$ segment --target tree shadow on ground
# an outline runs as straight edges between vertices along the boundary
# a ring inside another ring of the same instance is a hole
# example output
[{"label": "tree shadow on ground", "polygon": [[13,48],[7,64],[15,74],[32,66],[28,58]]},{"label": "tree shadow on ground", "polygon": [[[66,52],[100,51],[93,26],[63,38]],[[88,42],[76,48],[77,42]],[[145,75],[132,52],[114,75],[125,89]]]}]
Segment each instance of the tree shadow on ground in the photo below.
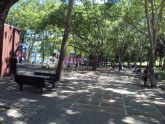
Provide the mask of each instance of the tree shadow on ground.
[{"label": "tree shadow on ground", "polygon": [[164,92],[159,89],[150,89],[141,87],[137,84],[137,80],[127,74],[123,73],[117,73],[113,72],[108,74],[100,72],[95,73],[89,72],[81,74],[74,72],[64,73],[64,80],[56,85],[55,89],[46,89],[42,95],[33,87],[25,87],[23,92],[19,92],[17,84],[11,82],[9,78],[0,79],[0,101],[4,103],[10,107],[10,109],[6,111],[0,113],[1,118],[3,119],[5,123],[20,123],[29,124],[33,123],[48,124],[54,124],[52,123],[61,124],[110,124],[129,123],[127,124],[135,123],[139,124],[140,123],[164,123],[165,121],[164,105],[165,101],[164,97]]}]

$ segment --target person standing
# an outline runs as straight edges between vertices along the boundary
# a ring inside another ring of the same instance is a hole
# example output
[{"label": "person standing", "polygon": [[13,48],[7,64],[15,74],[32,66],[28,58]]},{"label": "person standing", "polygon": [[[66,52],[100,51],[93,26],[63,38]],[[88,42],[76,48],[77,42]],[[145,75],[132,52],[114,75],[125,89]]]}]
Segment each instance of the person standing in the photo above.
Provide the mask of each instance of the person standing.
[{"label": "person standing", "polygon": [[120,72],[121,70],[122,72],[122,64],[120,62],[118,66],[120,67],[118,67]]},{"label": "person standing", "polygon": [[143,72],[143,76],[144,86],[148,86],[148,81],[147,83],[148,79],[149,73],[147,66]]},{"label": "person standing", "polygon": [[11,80],[15,79],[14,78],[14,76],[17,72],[17,58],[16,57],[12,57],[10,60],[10,68]]}]

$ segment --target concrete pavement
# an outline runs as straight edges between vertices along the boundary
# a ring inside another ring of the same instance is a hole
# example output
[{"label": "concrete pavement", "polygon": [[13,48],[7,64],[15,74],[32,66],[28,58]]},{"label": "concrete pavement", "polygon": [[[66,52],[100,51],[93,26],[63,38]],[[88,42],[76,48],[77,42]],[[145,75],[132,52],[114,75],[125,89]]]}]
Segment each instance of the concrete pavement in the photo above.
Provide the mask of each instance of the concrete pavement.
[{"label": "concrete pavement", "polygon": [[[125,72],[111,71],[107,70],[94,72],[86,71],[88,72],[79,72],[71,71],[63,73],[64,78],[62,82],[58,83],[54,89],[45,89],[42,94],[37,91],[35,87],[26,86],[22,92],[20,92],[16,83],[11,81],[10,82],[10,78],[0,78],[0,106],[10,107],[9,109],[7,108],[0,107],[0,119],[2,124],[124,124],[122,123],[131,124],[165,124],[165,92],[159,88],[155,89],[143,88],[140,84],[139,80],[126,71]],[[21,73],[25,73],[30,74],[38,68],[20,68],[19,71]]]}]

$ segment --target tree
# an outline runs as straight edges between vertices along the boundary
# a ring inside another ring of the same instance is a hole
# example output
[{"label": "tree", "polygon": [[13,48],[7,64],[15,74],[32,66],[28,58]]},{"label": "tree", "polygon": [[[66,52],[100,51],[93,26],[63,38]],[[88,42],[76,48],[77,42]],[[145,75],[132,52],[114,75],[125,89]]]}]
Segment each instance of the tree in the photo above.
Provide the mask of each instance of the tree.
[{"label": "tree", "polygon": [[1,0],[0,3],[0,27],[2,27],[4,23],[10,8],[11,8],[11,6],[15,4],[18,0]]},{"label": "tree", "polygon": [[[11,8],[11,6],[15,4],[18,0],[1,0],[0,3],[0,50],[2,46],[3,34],[3,27],[8,13],[10,8]],[[0,65],[2,65],[1,61],[0,60]],[[1,51],[0,54],[2,54]]]},{"label": "tree", "polygon": [[63,65],[64,60],[67,47],[67,41],[69,36],[71,21],[73,6],[74,0],[69,0],[68,9],[67,14],[65,20],[65,28],[62,42],[61,47],[59,61],[58,66],[56,72],[58,80],[62,79],[61,78],[62,73]]},{"label": "tree", "polygon": [[159,67],[162,67],[162,71],[163,69],[163,64],[162,66],[163,62],[163,58],[165,57],[165,39],[164,39],[159,36],[156,47],[156,54],[159,58]]},{"label": "tree", "polygon": [[[21,31],[21,37],[20,41],[23,43],[26,43],[28,47],[27,50],[27,59],[28,61],[31,60],[32,53],[34,50],[37,43],[37,49],[42,49],[39,47],[43,46],[39,44],[43,44],[42,42],[46,43],[47,46],[46,47],[42,47],[42,48],[46,48],[45,52],[43,52],[43,49],[39,51],[39,50],[36,52],[40,52],[42,55],[43,56],[45,55],[48,56],[52,55],[50,54],[53,48],[52,43],[50,43],[55,41],[54,38],[57,34],[57,33],[55,30],[56,26],[48,26],[46,25],[48,23],[42,23],[43,21],[43,17],[45,17],[51,13],[53,11],[58,8],[59,8],[60,3],[57,1],[52,0],[42,1],[42,2],[38,0],[20,0],[16,6],[12,7],[7,17],[6,22],[9,24],[19,28]],[[42,57],[42,59],[46,58],[47,57]],[[51,50],[50,47],[48,47],[49,46],[51,46]],[[46,28],[45,25],[47,26]]]},{"label": "tree", "polygon": [[[155,0],[145,0],[145,11],[147,24],[148,32],[148,37],[150,45],[150,57],[149,61],[150,77],[151,85],[152,87],[156,87],[157,86],[154,75],[154,67],[155,59],[156,47],[158,36],[160,29],[160,25],[162,20],[163,14],[163,10],[165,6],[165,1],[163,0],[160,3],[158,11],[156,8],[156,4]],[[157,18],[156,16],[156,12],[158,13]]]},{"label": "tree", "polygon": [[0,3],[0,41],[2,41],[3,35],[3,27],[7,16],[10,8],[11,8],[11,6],[15,4],[18,0],[1,0]]}]

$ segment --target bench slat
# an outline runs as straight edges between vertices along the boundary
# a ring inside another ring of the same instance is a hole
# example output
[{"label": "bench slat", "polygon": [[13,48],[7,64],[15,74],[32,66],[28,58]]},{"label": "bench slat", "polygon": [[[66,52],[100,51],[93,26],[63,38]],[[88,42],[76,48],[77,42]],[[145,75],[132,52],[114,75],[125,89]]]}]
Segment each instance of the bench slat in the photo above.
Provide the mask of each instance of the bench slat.
[{"label": "bench slat", "polygon": [[57,75],[54,73],[40,72],[34,72],[34,75],[40,75],[45,76],[49,76],[48,83],[51,83],[52,84],[52,88],[54,88],[54,86],[57,80]]},{"label": "bench slat", "polygon": [[46,87],[45,81],[50,77],[39,76],[35,75],[28,75],[16,74],[15,77],[15,82],[18,83],[19,87],[20,85],[20,90],[23,90],[23,85],[30,85],[35,86],[39,89],[40,89],[42,93],[43,88]]}]

